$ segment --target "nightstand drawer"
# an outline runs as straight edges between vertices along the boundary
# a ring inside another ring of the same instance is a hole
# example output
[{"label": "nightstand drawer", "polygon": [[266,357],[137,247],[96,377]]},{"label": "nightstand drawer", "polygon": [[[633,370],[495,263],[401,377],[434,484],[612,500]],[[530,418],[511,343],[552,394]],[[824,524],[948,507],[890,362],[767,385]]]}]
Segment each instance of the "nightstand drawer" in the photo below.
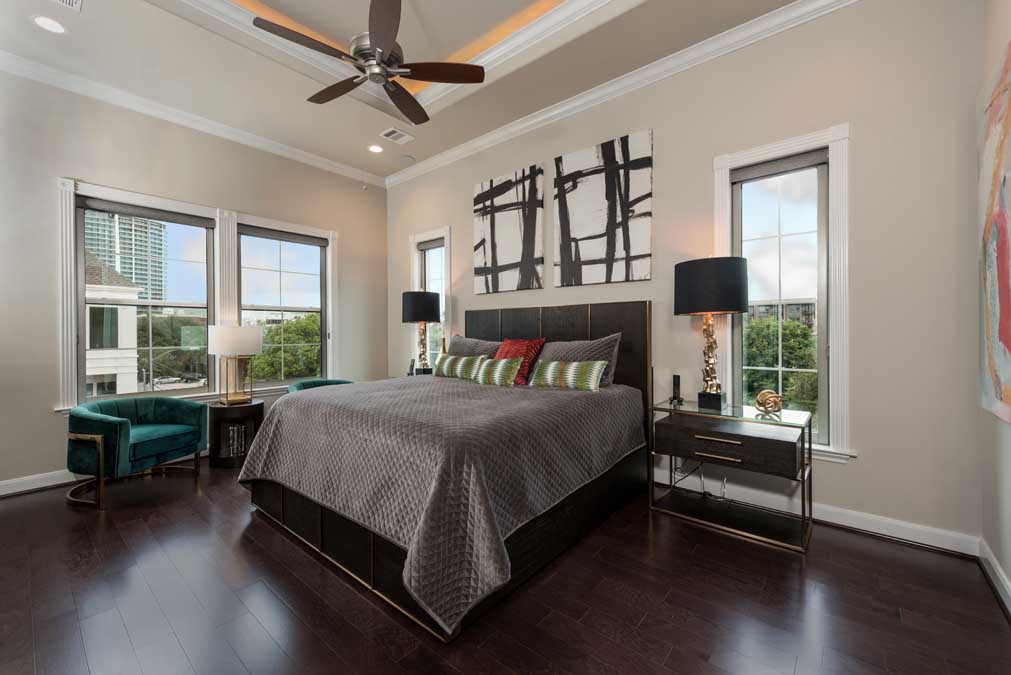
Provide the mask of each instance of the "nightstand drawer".
[{"label": "nightstand drawer", "polygon": [[733,420],[723,420],[685,414],[669,416],[656,422],[654,426],[654,452],[794,479],[798,478],[802,465],[802,430]]}]

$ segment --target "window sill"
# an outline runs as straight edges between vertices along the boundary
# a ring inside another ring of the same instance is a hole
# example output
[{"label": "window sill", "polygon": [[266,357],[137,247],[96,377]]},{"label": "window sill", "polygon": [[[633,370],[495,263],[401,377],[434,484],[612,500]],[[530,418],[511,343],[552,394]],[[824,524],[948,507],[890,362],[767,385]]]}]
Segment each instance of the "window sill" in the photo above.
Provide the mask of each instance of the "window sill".
[{"label": "window sill", "polygon": [[[287,393],[288,384],[277,385],[260,388],[254,388],[252,393],[254,397],[273,396],[282,395]],[[198,394],[182,395],[169,397],[185,400],[188,400],[205,403],[210,403],[219,399],[220,392],[205,392]],[[61,415],[65,417],[69,415],[70,407],[56,407],[53,412]]]},{"label": "window sill", "polygon": [[857,457],[856,453],[851,451],[841,451],[825,445],[814,443],[812,451],[812,455],[814,459],[839,464],[846,464],[852,459]]}]

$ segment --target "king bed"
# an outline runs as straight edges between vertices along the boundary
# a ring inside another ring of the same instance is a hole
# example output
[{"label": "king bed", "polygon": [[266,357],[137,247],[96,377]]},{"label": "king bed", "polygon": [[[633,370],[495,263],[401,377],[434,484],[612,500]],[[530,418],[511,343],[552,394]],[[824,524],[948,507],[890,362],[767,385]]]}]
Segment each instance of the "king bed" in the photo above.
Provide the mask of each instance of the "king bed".
[{"label": "king bed", "polygon": [[466,311],[465,337],[490,341],[543,338],[549,341],[593,340],[621,332],[617,358],[612,367],[613,384],[596,391],[484,385],[453,378],[421,376],[314,389],[282,397],[273,405],[250,451],[239,480],[250,487],[255,507],[441,640],[452,640],[462,628],[539,570],[633,496],[645,496],[649,462],[645,421],[650,402],[650,303],[643,301],[552,307]]}]

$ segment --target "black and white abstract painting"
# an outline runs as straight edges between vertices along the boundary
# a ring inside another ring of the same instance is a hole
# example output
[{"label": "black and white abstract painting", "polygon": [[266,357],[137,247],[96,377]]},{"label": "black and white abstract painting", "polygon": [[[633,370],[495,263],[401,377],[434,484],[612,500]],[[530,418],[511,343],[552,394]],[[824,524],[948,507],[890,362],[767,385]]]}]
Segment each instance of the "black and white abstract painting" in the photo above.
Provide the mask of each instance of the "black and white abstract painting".
[{"label": "black and white abstract painting", "polygon": [[556,158],[555,163],[555,286],[569,286],[649,280],[651,275],[652,177],[652,130],[645,130]]},{"label": "black and white abstract painting", "polygon": [[483,294],[543,288],[544,263],[542,234],[544,201],[543,196],[543,166],[532,165],[510,175],[483,182],[476,186],[473,204],[474,224],[474,294]]}]

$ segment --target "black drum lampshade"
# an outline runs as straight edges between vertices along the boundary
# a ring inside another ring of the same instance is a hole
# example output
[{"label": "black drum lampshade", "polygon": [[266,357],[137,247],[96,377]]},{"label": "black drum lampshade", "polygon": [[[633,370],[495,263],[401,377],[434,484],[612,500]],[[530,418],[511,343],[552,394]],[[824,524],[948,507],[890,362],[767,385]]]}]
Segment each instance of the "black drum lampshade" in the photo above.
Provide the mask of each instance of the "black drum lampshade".
[{"label": "black drum lampshade", "polygon": [[438,293],[419,291],[403,292],[402,323],[437,323],[441,321],[440,302],[440,297]]},{"label": "black drum lampshade", "polygon": [[730,314],[748,312],[748,292],[747,259],[740,257],[716,257],[682,262],[675,266],[675,288],[674,315]]}]

